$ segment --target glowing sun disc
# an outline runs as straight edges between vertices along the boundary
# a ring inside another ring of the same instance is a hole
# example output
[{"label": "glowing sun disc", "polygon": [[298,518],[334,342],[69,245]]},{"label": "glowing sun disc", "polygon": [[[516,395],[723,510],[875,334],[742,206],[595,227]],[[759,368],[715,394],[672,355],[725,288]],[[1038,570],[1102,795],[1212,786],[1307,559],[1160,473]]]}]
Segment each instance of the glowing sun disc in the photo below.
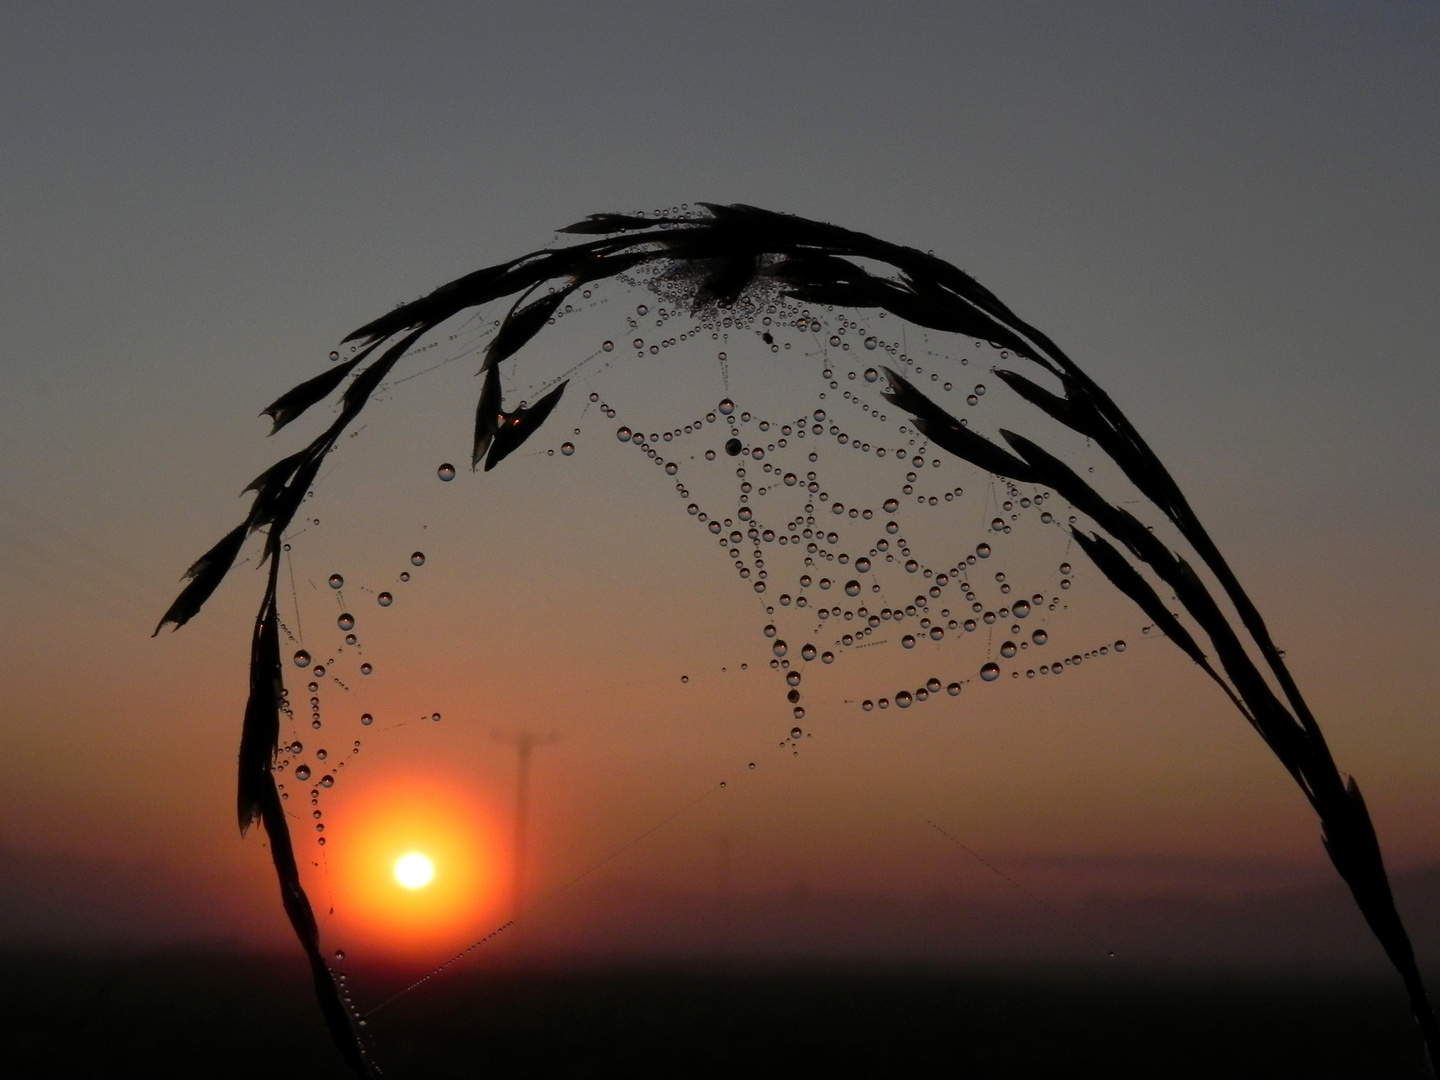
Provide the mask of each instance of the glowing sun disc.
[{"label": "glowing sun disc", "polygon": [[395,875],[398,882],[403,886],[410,889],[418,889],[430,883],[434,875],[433,865],[427,857],[418,853],[409,853],[400,858],[395,865]]}]

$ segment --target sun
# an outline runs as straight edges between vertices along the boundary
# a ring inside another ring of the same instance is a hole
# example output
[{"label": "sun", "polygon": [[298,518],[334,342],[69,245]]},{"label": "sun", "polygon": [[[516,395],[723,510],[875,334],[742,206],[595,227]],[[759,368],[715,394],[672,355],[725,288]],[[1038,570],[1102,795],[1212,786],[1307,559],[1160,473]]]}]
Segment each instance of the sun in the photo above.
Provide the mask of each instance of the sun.
[{"label": "sun", "polygon": [[419,889],[429,884],[434,876],[434,867],[430,860],[424,855],[417,852],[411,852],[401,857],[395,865],[395,877],[402,886],[409,889]]}]

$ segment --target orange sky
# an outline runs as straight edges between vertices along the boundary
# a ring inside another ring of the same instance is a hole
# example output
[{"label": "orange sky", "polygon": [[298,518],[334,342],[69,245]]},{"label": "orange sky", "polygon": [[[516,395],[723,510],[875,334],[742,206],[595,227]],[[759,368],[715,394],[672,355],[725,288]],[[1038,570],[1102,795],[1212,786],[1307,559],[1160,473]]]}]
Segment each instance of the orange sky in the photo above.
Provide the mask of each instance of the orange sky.
[{"label": "orange sky", "polygon": [[[1436,524],[1436,191],[1440,175],[1433,26],[1414,10],[1316,12],[1302,24],[1265,10],[1030,15],[1002,8],[812,20],[798,9],[735,22],[709,11],[645,26],[651,62],[596,69],[595,50],[632,51],[634,30],[590,13],[553,24],[527,13],[347,23],[296,12],[285,34],[243,10],[210,25],[122,12],[5,11],[0,68],[26,106],[0,120],[18,167],[7,183],[6,358],[0,417],[0,638],[8,671],[0,711],[0,846],[106,883],[116,867],[183,892],[184,932],[289,942],[262,842],[235,836],[234,766],[259,574],[242,565],[190,627],[149,638],[185,567],[241,517],[239,489],[320,422],[266,440],[260,407],[316,370],[351,327],[454,276],[549,242],[548,229],[597,210],[668,206],[679,198],[747,201],[855,227],[952,259],[1049,333],[1115,396],[1170,466],[1269,621],[1345,770],[1357,774],[1394,868],[1440,862]],[[674,478],[614,436],[622,422],[647,433],[700,419],[726,396],[781,423],[821,405],[859,433],[864,345],[836,353],[837,388],[820,386],[821,344],[695,341],[636,362],[630,340],[682,332],[639,322],[636,297],[609,286],[515,365],[511,402],[579,363],[563,405],[533,442],[489,475],[465,471],[476,392],[475,326],[455,328],[407,364],[328,465],[286,571],[285,617],[301,643],[328,663],[317,732],[303,703],[293,738],[340,768],[314,808],[303,785],[287,801],[328,944],[360,956],[398,945],[437,952],[505,918],[517,760],[495,732],[556,733],[534,756],[531,900],[576,880],[754,896],[819,893],[995,895],[997,877],[937,836],[927,817],[1057,901],[1098,892],[1233,891],[1330,874],[1304,799],[1219,693],[1062,543],[1029,520],[984,566],[983,606],[1000,606],[998,570],[1029,595],[1059,596],[1060,561],[1076,564],[1046,645],[1021,653],[1019,680],[977,681],[1008,633],[852,650],[805,676],[797,722],[763,632],[765,599],[792,592],[804,567],[776,554],[762,599],[685,506],[736,513],[734,460],[703,461],[719,423],[676,445]],[[985,537],[995,510],[987,482],[949,463],[921,468],[920,493],[964,487],[962,502],[898,515],[920,558],[948,569]],[[905,338],[904,349],[954,385],[946,407],[992,425],[1008,415],[987,354]],[[464,849],[423,896],[395,893],[383,872],[411,814],[437,851]],[[905,473],[829,441],[814,468],[872,510]],[[866,713],[857,702],[917,689],[930,676],[968,681],[960,697]],[[112,930],[90,898],[67,906],[63,940],[90,941]],[[1087,653],[1120,637],[1130,648],[1030,681],[1039,657]],[[820,630],[777,606],[780,634],[796,649]],[[369,73],[400,55],[407,78],[380,91]],[[357,617],[355,649],[333,621],[343,609]],[[306,701],[308,676],[291,668],[291,696]],[[434,477],[443,459],[463,466],[453,484]],[[885,578],[884,606],[909,590]],[[880,532],[844,537],[869,552]]]}]

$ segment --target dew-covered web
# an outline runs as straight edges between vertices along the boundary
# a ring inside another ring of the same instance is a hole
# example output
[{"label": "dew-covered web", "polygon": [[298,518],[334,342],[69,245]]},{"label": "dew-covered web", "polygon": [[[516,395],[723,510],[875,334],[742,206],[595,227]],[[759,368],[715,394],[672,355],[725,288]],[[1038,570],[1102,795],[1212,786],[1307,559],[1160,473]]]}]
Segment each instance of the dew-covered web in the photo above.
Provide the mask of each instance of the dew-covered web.
[{"label": "dew-covered web", "polygon": [[[338,443],[286,537],[281,626],[287,665],[279,779],[308,884],[333,958],[362,953],[375,926],[348,916],[360,869],[338,867],[378,786],[394,771],[423,779],[436,765],[509,798],[513,762],[491,738],[500,730],[562,728],[567,745],[626,761],[616,787],[643,783],[658,793],[625,831],[574,847],[548,887],[578,879],[699,793],[740,787],[747,777],[824,740],[861,739],[878,724],[902,740],[919,725],[950,725],[960,740],[980,716],[993,722],[1042,700],[1026,692],[1120,653],[1142,630],[1137,613],[1103,587],[1073,610],[1090,579],[1071,545],[1072,508],[1046,488],[998,479],[931,445],[883,395],[891,368],[977,431],[1036,427],[1035,413],[989,375],[1009,354],[984,342],[916,328],[889,314],[803,305],[759,281],[729,306],[695,305],[697,281],[685,263],[652,263],[646,270],[576,290],[532,344],[504,364],[507,410],[570,380],[546,426],[490,472],[468,468],[478,363],[505,309],[487,306],[420,344],[375,395],[363,422]],[[423,970],[495,938],[514,912],[493,879],[494,902],[479,904],[426,954]],[[1076,469],[1104,468],[1101,456],[1074,444]]]}]

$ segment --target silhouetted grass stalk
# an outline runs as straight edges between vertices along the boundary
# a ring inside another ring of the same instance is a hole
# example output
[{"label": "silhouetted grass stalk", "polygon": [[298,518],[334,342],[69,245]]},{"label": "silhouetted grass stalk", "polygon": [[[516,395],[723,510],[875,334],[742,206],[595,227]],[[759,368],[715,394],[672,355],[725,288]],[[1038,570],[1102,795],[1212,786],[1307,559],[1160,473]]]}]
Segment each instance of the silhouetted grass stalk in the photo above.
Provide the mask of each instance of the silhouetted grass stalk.
[{"label": "silhouetted grass stalk", "polygon": [[[693,308],[731,306],[760,281],[805,304],[881,309],[918,326],[982,339],[1038,365],[1061,385],[1059,395],[1010,370],[995,372],[1021,398],[1103,450],[1142,494],[1178,531],[1235,611],[1236,625],[1189,562],[1171,549],[1129,510],[1108,500],[1066,464],[1022,435],[1002,429],[1005,447],[971,431],[888,368],[885,394],[933,444],[995,475],[1052,489],[1089,517],[1098,531],[1071,530],[1075,540],[1102,572],[1215,681],[1289,772],[1320,819],[1325,849],[1404,984],[1431,1063],[1440,1061],[1440,1035],[1405,928],[1396,910],[1376,835],[1356,781],[1341,777],[1322,734],[1255,607],[1164,466],[1110,397],[1045,335],[1022,320],[969,275],[933,256],[830,225],[749,207],[702,204],[705,214],[664,217],[596,215],[560,231],[598,237],[479,270],[381,316],[344,339],[359,342],[357,355],[292,389],[265,410],[278,430],[351,380],[341,396],[339,416],[306,447],[276,463],[245,489],[256,494],[246,519],[189,569],[190,580],[157,626],[182,625],[197,613],[230,568],[247,536],[263,530],[270,574],[254,628],[249,699],[242,728],[237,807],[242,833],[259,818],[266,829],[286,911],[313,969],[317,994],[333,1036],[353,1068],[366,1076],[377,1071],[358,1018],[348,1010],[321,952],[312,910],[301,884],[274,775],[282,684],[276,601],[281,538],[313,483],[320,464],[406,351],[426,334],[467,307],[517,297],[486,348],[471,465],[490,470],[539,428],[566,389],[563,382],[530,407],[504,412],[499,367],[539,334],[572,291],[657,261],[684,267],[694,281]],[[1197,638],[1169,608],[1149,578],[1164,585],[1200,632]],[[857,259],[889,267],[888,276],[871,273]]]}]

